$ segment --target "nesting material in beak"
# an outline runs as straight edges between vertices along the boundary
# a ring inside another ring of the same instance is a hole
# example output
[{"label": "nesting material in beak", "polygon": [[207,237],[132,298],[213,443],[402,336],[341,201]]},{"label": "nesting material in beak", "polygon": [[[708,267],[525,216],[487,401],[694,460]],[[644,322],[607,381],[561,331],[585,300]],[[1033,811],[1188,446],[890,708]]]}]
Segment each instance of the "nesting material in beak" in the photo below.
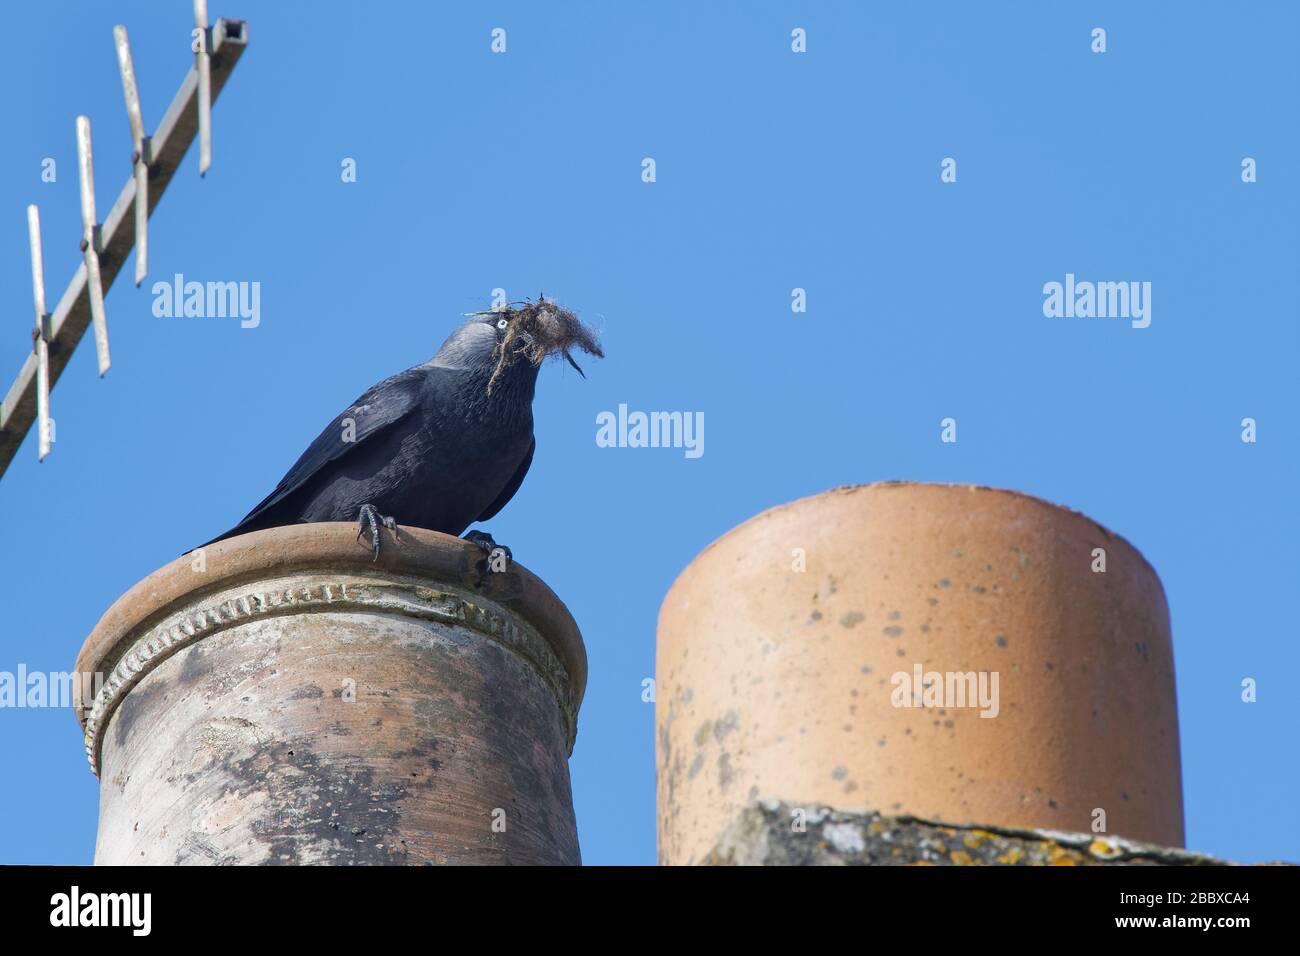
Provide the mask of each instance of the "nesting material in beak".
[{"label": "nesting material in beak", "polygon": [[509,323],[505,335],[497,349],[497,362],[487,388],[489,394],[504,371],[517,357],[522,356],[534,366],[539,365],[548,355],[561,354],[585,379],[585,374],[573,358],[570,350],[575,347],[603,359],[603,354],[594,332],[582,323],[574,313],[543,298],[535,303],[525,303],[522,307],[510,309],[503,313]]}]

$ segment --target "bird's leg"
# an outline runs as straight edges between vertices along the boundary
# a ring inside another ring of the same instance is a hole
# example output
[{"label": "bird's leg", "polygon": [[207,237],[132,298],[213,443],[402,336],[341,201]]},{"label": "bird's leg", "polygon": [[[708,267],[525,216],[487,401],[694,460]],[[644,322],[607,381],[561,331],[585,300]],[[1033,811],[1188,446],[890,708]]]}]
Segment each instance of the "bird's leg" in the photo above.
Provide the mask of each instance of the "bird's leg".
[{"label": "bird's leg", "polygon": [[377,561],[380,551],[380,525],[391,530],[395,540],[400,540],[399,530],[394,517],[380,515],[377,508],[371,504],[367,503],[360,506],[357,539],[360,540],[366,529],[367,523],[370,528],[372,545],[374,554],[373,560]]},{"label": "bird's leg", "polygon": [[512,553],[508,547],[498,544],[489,533],[475,530],[465,534],[464,539],[476,545],[484,551],[487,556],[487,568],[490,573],[500,573],[508,571],[510,562],[514,559]]}]

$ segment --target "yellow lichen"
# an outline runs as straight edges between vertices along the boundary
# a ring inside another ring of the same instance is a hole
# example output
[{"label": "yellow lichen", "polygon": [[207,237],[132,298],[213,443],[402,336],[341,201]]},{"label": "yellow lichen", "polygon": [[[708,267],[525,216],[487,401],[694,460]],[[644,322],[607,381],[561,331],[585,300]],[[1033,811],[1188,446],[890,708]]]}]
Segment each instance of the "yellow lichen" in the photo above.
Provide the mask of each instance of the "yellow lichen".
[{"label": "yellow lichen", "polygon": [[1058,845],[1053,845],[1048,858],[1048,865],[1059,866],[1071,866],[1078,865],[1078,860],[1076,855],[1069,850]]},{"label": "yellow lichen", "polygon": [[1102,859],[1108,860],[1117,858],[1122,852],[1121,848],[1110,842],[1101,838],[1095,838],[1088,847],[1088,851],[1092,856]]}]

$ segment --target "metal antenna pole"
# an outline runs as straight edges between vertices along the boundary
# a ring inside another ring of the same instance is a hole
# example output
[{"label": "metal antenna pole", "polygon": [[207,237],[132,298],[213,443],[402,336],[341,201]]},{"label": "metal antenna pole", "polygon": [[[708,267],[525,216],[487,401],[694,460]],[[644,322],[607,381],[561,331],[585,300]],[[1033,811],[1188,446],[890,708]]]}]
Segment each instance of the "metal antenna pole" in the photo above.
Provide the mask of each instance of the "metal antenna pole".
[{"label": "metal antenna pole", "polygon": [[79,116],[76,121],[78,162],[83,230],[82,247],[87,275],[87,287],[91,306],[99,373],[101,378],[111,366],[107,327],[103,298],[103,288],[99,256],[99,226],[96,217],[90,120],[85,116]]},{"label": "metal antenna pole", "polygon": [[43,460],[50,452],[53,438],[49,405],[50,376],[49,371],[49,358],[50,318],[46,310],[39,209],[34,203],[27,207],[36,323],[33,333],[34,349],[37,365],[37,396],[39,439],[38,460]]},{"label": "metal antenna pole", "polygon": [[200,175],[204,176],[211,165],[212,159],[211,128],[211,88],[210,67],[212,44],[212,34],[209,28],[206,0],[194,0],[194,8],[197,37],[196,65],[198,74],[198,107],[200,138]]},{"label": "metal antenna pole", "polygon": [[119,25],[114,27],[114,36],[123,88],[125,103],[131,130],[134,151],[132,157],[136,190],[134,205],[135,209],[136,255],[135,285],[139,288],[147,274],[147,248],[149,139],[146,135],[140,100],[126,27]]}]

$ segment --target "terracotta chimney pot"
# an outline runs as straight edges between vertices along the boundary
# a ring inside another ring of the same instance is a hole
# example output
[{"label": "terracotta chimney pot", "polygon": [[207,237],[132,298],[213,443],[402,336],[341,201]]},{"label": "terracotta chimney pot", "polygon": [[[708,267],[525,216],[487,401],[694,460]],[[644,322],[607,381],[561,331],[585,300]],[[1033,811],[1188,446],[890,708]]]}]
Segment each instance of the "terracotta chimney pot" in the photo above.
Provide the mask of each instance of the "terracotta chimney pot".
[{"label": "terracotta chimney pot", "polygon": [[564,605],[540,580],[518,564],[502,575],[482,573],[482,551],[460,539],[419,529],[403,529],[396,545],[386,531],[379,562],[349,524],[296,525],[245,535],[206,547],[201,568],[189,554],[149,576],[109,608],[80,651],[77,673],[104,673],[108,682],[93,700],[77,701],[91,767],[102,777],[96,864],[278,863],[367,864],[490,863],[577,864],[580,860],[567,764],[586,678],[585,651],[577,627]]},{"label": "terracotta chimney pot", "polygon": [[[830,491],[766,511],[715,541],[682,572],[663,603],[658,626],[657,699],[659,854],[665,864],[699,863],[746,805],[764,799],[911,814],[931,820],[1090,832],[1099,819],[1109,834],[1171,846],[1183,845],[1183,820],[1174,671],[1167,605],[1157,574],[1134,547],[1083,515],[1019,493],[972,486],[882,483]],[[996,717],[951,695],[919,708],[909,690],[918,664],[923,674],[955,675],[953,690],[970,674],[998,680]]]}]

